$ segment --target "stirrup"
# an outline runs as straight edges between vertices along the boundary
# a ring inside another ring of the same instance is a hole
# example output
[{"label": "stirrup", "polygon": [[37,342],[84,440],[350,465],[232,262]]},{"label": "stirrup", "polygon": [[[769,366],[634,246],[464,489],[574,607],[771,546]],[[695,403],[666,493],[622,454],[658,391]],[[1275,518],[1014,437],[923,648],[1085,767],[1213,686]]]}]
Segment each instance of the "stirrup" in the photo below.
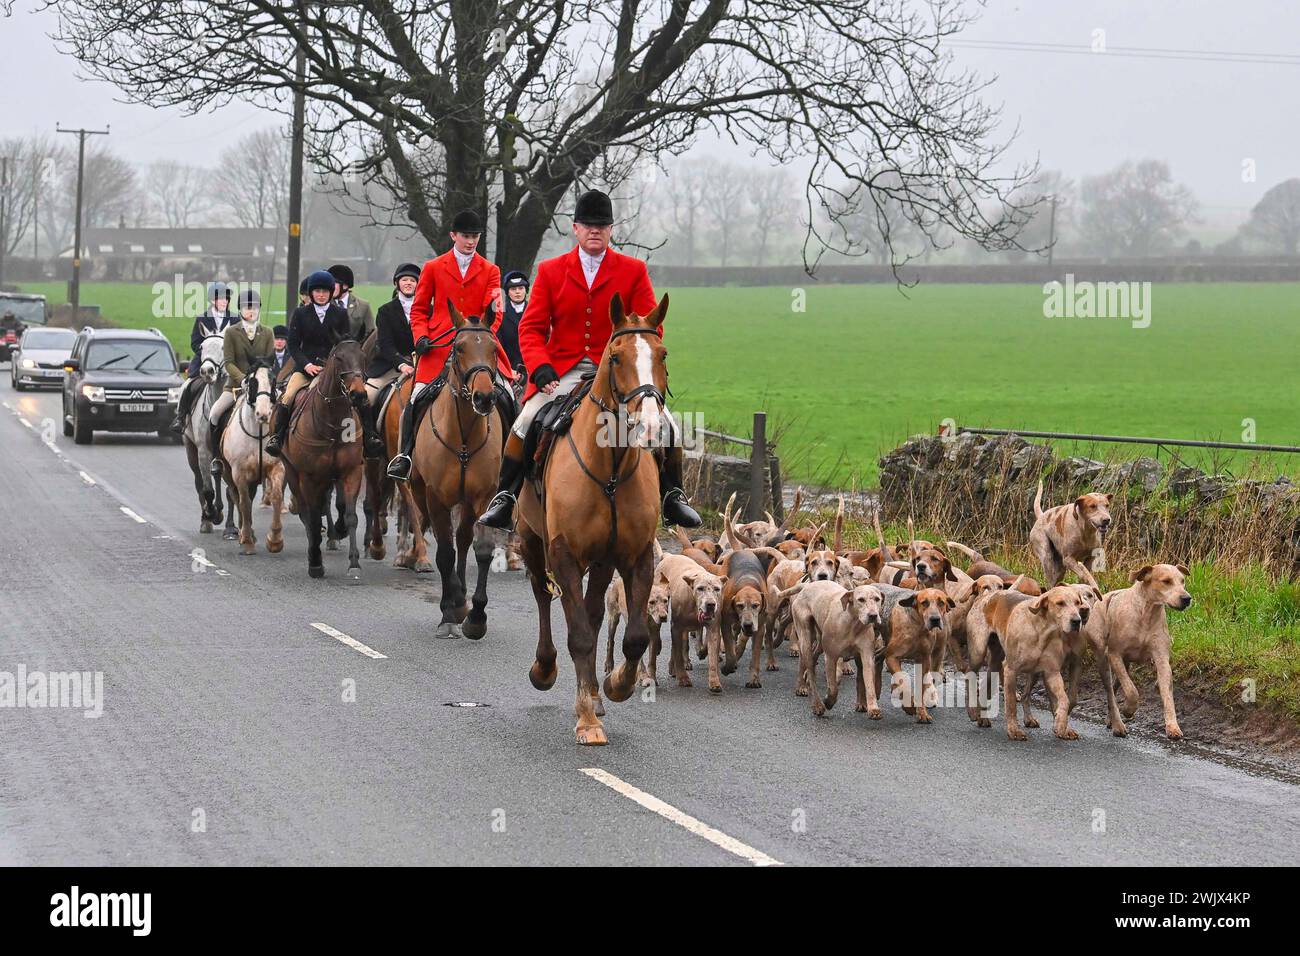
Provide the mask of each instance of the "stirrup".
[{"label": "stirrup", "polygon": [[672,488],[664,495],[661,508],[663,523],[667,526],[678,525],[685,527],[699,527],[702,523],[702,518],[690,505],[682,489],[678,488]]},{"label": "stirrup", "polygon": [[215,457],[213,457],[210,463],[210,474],[214,477],[221,477],[222,473],[222,459]]},{"label": "stirrup", "polygon": [[514,506],[517,500],[516,496],[508,490],[501,490],[496,493],[485,512],[476,520],[485,526],[502,530],[509,530],[513,522],[513,514]]},{"label": "stirrup", "polygon": [[395,480],[404,481],[409,480],[410,471],[412,463],[409,455],[403,454],[398,454],[390,461],[386,472],[387,476]]},{"label": "stirrup", "polygon": [[170,424],[169,428],[172,433],[178,435],[182,435],[184,431],[184,423],[179,414],[175,416]]}]

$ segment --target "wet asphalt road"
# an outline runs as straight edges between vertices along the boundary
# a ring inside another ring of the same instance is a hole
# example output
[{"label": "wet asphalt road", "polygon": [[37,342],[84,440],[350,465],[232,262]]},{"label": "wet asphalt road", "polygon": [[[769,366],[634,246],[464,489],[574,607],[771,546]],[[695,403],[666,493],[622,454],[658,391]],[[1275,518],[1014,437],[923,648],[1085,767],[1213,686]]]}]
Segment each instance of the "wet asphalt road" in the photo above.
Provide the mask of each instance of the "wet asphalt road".
[{"label": "wet asphalt road", "polygon": [[[303,527],[286,514],[286,548],[277,556],[261,549],[270,512],[255,507],[260,553],[242,558],[236,542],[198,533],[198,509],[181,448],[153,437],[99,435],[92,446],[75,446],[59,429],[57,392],[15,394],[3,374],[0,412],[0,672],[103,672],[102,716],[90,719],[75,709],[0,707],[0,864],[737,864],[765,856],[789,864],[1271,864],[1300,862],[1300,789],[1285,781],[1257,776],[1148,737],[1115,740],[1099,726],[1076,721],[1082,739],[1067,744],[1042,728],[1015,745],[998,728],[979,730],[959,710],[938,708],[934,725],[920,727],[892,707],[878,723],[854,712],[851,683],[828,718],[819,720],[793,692],[794,661],[780,653],[781,668],[757,690],[744,689],[744,669],[726,678],[720,697],[703,689],[668,686],[665,658],[655,699],[607,705],[610,746],[587,749],[572,743],[573,675],[556,606],[560,678],[550,693],[534,691],[526,677],[535,641],[536,609],[521,571],[491,576],[488,635],[483,641],[435,640],[437,577],[398,570],[384,562],[364,560],[361,584],[345,581],[346,552],[326,552],[326,579],[307,579]],[[581,771],[596,767],[695,820],[666,818]],[[1146,689],[1136,728],[1159,730],[1159,709]],[[315,628],[316,622],[384,654],[373,659]],[[444,706],[457,700],[487,703],[485,709]]]}]

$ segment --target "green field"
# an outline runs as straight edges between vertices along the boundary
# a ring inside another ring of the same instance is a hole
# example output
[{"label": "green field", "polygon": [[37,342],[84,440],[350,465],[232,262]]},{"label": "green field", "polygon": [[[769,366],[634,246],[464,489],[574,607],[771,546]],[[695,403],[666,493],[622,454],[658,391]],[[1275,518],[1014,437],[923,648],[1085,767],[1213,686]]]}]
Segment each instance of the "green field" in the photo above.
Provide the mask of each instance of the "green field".
[{"label": "green field", "polygon": [[[675,410],[702,414],[705,427],[747,435],[752,412],[766,409],[787,474],[796,480],[859,485],[875,483],[877,455],[914,433],[933,432],[945,417],[963,425],[1242,441],[1243,419],[1253,419],[1259,443],[1300,444],[1295,368],[1300,357],[1300,283],[1176,284],[1153,286],[1150,328],[1136,329],[1125,319],[1044,318],[1042,288],[1035,285],[933,285],[902,291],[892,285],[820,286],[809,280],[805,312],[793,312],[791,288],[674,289],[666,331]],[[185,354],[190,320],[154,318],[149,284],[86,283],[82,299],[101,306],[105,317],[121,325],[160,327]],[[1134,445],[1092,449],[1096,456],[1151,454],[1152,448]],[[22,286],[63,301],[62,282]],[[376,305],[390,294],[385,286],[359,288]],[[1275,470],[1296,470],[1286,456],[1276,456]],[[1186,456],[1203,467],[1216,464],[1206,457]],[[1244,463],[1240,456],[1218,461],[1231,467]]]}]

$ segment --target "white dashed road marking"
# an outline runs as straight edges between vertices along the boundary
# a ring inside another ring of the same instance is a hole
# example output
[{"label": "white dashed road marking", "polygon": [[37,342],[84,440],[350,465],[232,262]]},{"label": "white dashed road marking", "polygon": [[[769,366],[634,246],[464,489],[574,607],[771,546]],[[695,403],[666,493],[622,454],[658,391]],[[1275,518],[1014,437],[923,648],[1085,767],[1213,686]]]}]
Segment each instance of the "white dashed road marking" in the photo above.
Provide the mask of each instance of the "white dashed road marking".
[{"label": "white dashed road marking", "polygon": [[310,626],[350,647],[362,654],[376,660],[388,659],[385,655],[346,634],[323,623],[314,622]]},{"label": "white dashed road marking", "polygon": [[84,471],[78,471],[81,478],[87,485],[92,486],[96,484],[95,480],[88,474]]},{"label": "white dashed road marking", "polygon": [[694,817],[647,793],[600,768],[581,768],[581,772],[655,813],[731,853],[757,866],[774,866],[781,865],[780,861],[706,824]]},{"label": "white dashed road marking", "polygon": [[147,523],[145,519],[129,508],[125,506],[120,506],[119,510],[134,521],[141,524]]}]

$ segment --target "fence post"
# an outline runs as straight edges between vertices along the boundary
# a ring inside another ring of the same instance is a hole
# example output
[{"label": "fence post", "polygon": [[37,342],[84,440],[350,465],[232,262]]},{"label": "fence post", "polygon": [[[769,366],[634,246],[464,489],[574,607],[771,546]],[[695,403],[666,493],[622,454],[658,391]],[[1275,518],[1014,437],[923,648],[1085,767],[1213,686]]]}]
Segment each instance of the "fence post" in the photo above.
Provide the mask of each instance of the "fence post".
[{"label": "fence post", "polygon": [[763,516],[763,506],[766,498],[765,491],[767,468],[767,455],[765,431],[765,412],[755,412],[753,420],[753,444],[751,450],[750,489],[750,498],[747,513],[747,521],[760,520]]},{"label": "fence post", "polygon": [[769,458],[770,478],[770,484],[772,500],[772,511],[778,522],[784,521],[783,489],[780,468],[779,458],[774,456]]}]

